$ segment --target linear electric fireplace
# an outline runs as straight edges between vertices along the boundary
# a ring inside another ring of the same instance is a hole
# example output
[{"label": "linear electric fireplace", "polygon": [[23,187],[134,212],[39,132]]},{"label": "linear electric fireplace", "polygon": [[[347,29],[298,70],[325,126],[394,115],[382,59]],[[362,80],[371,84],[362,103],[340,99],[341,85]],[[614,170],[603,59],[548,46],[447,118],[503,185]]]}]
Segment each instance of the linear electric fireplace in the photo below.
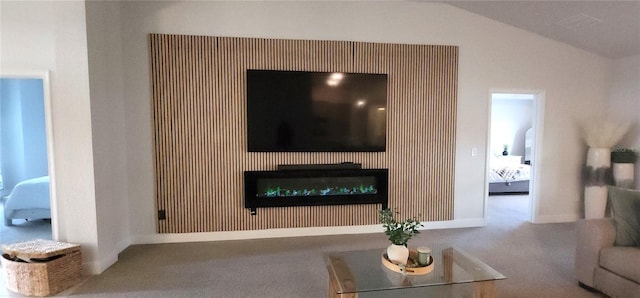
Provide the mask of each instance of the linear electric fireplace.
[{"label": "linear electric fireplace", "polygon": [[262,171],[244,171],[245,195],[245,208],[250,209],[252,214],[256,215],[256,209],[266,207],[307,206],[355,204],[382,204],[382,208],[386,208],[388,201],[388,169],[296,169],[294,170]]}]

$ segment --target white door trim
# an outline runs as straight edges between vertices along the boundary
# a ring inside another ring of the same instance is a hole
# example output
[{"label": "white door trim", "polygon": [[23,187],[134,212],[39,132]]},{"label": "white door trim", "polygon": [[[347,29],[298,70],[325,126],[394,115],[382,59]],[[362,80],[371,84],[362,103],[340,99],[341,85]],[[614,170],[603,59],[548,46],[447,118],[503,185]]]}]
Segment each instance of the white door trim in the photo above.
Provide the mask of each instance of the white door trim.
[{"label": "white door trim", "polygon": [[58,240],[59,236],[59,229],[58,206],[56,186],[54,143],[51,96],[50,83],[50,75],[48,70],[10,70],[4,69],[0,71],[0,78],[31,79],[41,79],[43,84],[43,94],[45,114],[46,136],[48,165],[48,169],[50,180],[50,198],[52,230],[52,240]]},{"label": "white door trim", "polygon": [[501,89],[491,89],[489,92],[488,101],[489,107],[488,112],[486,149],[485,172],[484,215],[485,223],[487,219],[487,213],[489,193],[488,188],[489,155],[491,151],[491,119],[492,95],[496,93],[519,94],[533,94],[533,107],[532,124],[534,136],[534,143],[532,147],[532,151],[531,178],[529,188],[529,208],[530,222],[535,223],[539,222],[539,195],[541,172],[541,151],[543,138],[544,122],[545,100],[545,90]]}]

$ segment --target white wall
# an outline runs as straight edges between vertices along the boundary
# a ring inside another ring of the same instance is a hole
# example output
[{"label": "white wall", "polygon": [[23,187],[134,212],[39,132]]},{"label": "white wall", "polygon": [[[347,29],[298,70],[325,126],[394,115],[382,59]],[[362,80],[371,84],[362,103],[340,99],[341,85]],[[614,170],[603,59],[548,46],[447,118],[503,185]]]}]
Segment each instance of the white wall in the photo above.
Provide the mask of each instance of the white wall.
[{"label": "white wall", "polygon": [[[609,114],[614,115],[628,121],[632,122],[633,126],[618,146],[634,148],[640,154],[640,55],[614,60],[613,67],[612,83],[609,100]],[[636,188],[640,190],[640,161],[636,162],[635,181]]]},{"label": "white wall", "polygon": [[[122,11],[124,47],[125,83],[129,193],[131,227],[134,239],[141,242],[215,239],[216,235],[182,235],[174,238],[155,234],[152,141],[147,33],[156,33],[277,38],[345,40],[395,43],[448,44],[460,46],[458,112],[456,145],[455,220],[450,226],[483,224],[486,144],[488,121],[488,95],[490,89],[513,89],[544,90],[546,95],[545,136],[541,156],[542,172],[539,213],[541,221],[569,221],[580,217],[581,201],[580,170],[585,155],[575,121],[576,116],[601,110],[607,95],[610,61],[570,47],[442,4],[402,2],[398,3],[316,2],[125,2]],[[472,148],[477,148],[478,156],[471,156]],[[261,234],[268,238],[269,231]]]},{"label": "white wall", "polygon": [[125,99],[123,93],[122,44],[120,20],[120,8],[118,2],[96,1],[88,1],[86,4],[90,92],[91,98],[91,112],[96,202],[98,237],[98,242],[101,259],[97,261],[102,269],[117,261],[117,254],[130,244],[127,187],[125,116]]},{"label": "white wall", "polygon": [[522,156],[524,162],[525,140],[526,130],[532,127],[533,107],[533,100],[529,100],[513,98],[498,99],[494,98],[492,101],[491,112],[491,134],[490,147],[492,152],[488,153],[494,155],[502,155],[505,143],[508,147],[508,153],[511,155]]},{"label": "white wall", "polygon": [[58,199],[57,218],[52,218],[53,224],[58,226],[58,240],[81,244],[85,269],[89,272],[98,272],[107,268],[97,262],[101,258],[98,251],[95,195],[89,87],[84,1],[46,1],[38,2],[16,1],[0,1],[0,71],[3,76],[37,70],[50,70],[52,115],[55,172],[50,174],[55,175],[55,195]]}]

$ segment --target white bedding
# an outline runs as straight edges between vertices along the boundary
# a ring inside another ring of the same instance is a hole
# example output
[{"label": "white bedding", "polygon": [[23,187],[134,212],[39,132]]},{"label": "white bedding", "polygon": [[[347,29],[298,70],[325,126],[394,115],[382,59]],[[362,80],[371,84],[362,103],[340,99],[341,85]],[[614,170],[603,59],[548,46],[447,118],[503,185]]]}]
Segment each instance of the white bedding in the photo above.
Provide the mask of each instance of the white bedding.
[{"label": "white bedding", "polygon": [[5,220],[15,219],[24,218],[30,219],[37,218],[50,218],[49,176],[44,176],[23,181],[16,185],[4,203],[4,212]]},{"label": "white bedding", "polygon": [[508,182],[523,181],[530,180],[530,165],[517,163],[507,163],[492,159],[491,162],[491,168],[489,172],[489,183],[498,182]]}]

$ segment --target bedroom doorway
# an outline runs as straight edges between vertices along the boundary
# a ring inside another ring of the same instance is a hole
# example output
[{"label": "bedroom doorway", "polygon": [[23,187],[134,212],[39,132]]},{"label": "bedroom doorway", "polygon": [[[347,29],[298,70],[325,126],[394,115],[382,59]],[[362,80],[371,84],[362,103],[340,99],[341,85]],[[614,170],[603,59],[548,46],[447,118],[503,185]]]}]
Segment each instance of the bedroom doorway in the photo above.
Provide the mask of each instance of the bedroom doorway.
[{"label": "bedroom doorway", "polygon": [[3,71],[0,75],[0,215],[0,244],[36,239],[55,239],[57,234],[54,190],[53,169],[52,136],[49,79],[48,71],[17,71],[9,72]]},{"label": "bedroom doorway", "polygon": [[523,222],[535,222],[536,214],[536,183],[535,175],[538,162],[535,156],[538,151],[540,136],[542,132],[542,118],[544,98],[544,93],[540,91],[493,91],[490,95],[490,111],[487,146],[487,190],[485,198],[486,213],[485,218],[489,223],[508,224],[518,225]]}]

